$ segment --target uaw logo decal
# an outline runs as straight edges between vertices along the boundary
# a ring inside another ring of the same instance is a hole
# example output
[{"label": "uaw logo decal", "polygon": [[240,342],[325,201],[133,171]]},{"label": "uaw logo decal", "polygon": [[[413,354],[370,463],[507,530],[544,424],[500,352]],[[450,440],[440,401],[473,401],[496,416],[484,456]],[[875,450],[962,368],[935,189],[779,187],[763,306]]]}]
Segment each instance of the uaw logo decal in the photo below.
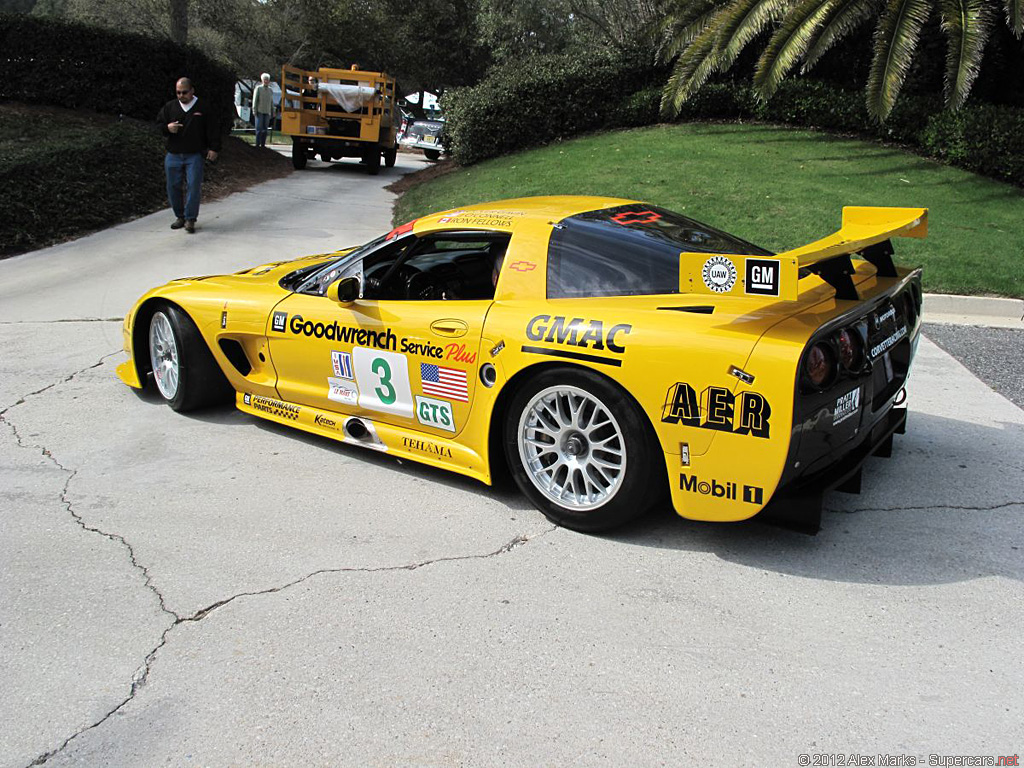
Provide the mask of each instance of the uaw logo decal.
[{"label": "uaw logo decal", "polygon": [[724,293],[730,291],[736,283],[737,275],[736,267],[731,260],[724,256],[716,255],[708,259],[703,266],[702,273],[703,281],[707,288],[716,293]]}]

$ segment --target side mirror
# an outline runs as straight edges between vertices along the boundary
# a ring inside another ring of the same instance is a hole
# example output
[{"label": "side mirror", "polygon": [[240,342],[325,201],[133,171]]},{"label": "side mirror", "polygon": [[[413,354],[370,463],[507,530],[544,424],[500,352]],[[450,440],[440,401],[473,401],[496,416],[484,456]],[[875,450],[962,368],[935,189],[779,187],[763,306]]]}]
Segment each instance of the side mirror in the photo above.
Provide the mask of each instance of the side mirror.
[{"label": "side mirror", "polygon": [[330,300],[340,304],[349,304],[355,301],[359,298],[360,286],[360,280],[356,277],[352,276],[337,280],[328,287],[327,296]]}]

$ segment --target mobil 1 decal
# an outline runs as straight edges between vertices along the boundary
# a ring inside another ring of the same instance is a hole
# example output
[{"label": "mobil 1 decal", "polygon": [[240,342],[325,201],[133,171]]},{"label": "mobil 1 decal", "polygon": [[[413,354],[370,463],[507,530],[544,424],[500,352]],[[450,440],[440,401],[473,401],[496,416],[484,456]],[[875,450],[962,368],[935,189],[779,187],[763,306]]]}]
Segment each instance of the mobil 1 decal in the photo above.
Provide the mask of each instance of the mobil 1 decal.
[{"label": "mobil 1 decal", "polygon": [[358,405],[362,408],[412,418],[414,410],[406,356],[398,353],[364,347],[354,347],[353,352],[353,365],[358,391]]},{"label": "mobil 1 decal", "polygon": [[758,295],[778,297],[780,293],[780,284],[781,266],[779,260],[767,259],[745,258],[745,293],[751,295]]},{"label": "mobil 1 decal", "polygon": [[735,396],[728,388],[715,386],[708,387],[699,394],[691,385],[679,381],[668,389],[662,413],[662,422],[722,431],[763,438],[770,438],[770,422],[771,408],[764,395],[747,390]]}]

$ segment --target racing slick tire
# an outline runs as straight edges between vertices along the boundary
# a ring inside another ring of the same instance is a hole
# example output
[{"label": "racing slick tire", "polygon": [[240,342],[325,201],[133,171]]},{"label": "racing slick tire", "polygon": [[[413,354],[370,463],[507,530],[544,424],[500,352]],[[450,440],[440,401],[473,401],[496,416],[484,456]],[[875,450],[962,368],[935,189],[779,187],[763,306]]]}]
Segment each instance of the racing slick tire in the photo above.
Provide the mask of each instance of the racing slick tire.
[{"label": "racing slick tire", "polygon": [[593,373],[576,368],[560,367],[546,370],[527,382],[513,397],[505,416],[504,443],[507,461],[517,485],[551,522],[583,533],[612,529],[646,512],[664,493],[663,459],[655,438],[646,425],[646,417],[634,400],[614,384]]},{"label": "racing slick tire", "polygon": [[441,151],[436,149],[424,149],[424,155],[428,160],[435,161],[439,160],[441,155]]},{"label": "racing slick tire", "polygon": [[162,304],[152,315],[147,336],[151,367],[157,392],[174,411],[185,412],[229,402],[235,393],[215,360],[193,321],[181,310],[171,304]]},{"label": "racing slick tire", "polygon": [[383,155],[384,159],[384,163],[387,168],[393,168],[396,164],[398,148],[397,145],[395,147],[385,150]]}]

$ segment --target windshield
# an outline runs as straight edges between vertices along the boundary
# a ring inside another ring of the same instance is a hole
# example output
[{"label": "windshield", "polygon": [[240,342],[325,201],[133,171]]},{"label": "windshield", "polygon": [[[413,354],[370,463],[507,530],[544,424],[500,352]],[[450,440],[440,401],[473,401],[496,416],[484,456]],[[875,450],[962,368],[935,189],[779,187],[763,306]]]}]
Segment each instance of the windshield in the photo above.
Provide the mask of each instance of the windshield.
[{"label": "windshield", "polygon": [[381,236],[319,267],[312,274],[304,275],[301,283],[293,289],[297,292],[315,295],[325,295],[329,285],[342,276],[346,276],[345,272],[352,267],[386,240],[387,234]]}]

